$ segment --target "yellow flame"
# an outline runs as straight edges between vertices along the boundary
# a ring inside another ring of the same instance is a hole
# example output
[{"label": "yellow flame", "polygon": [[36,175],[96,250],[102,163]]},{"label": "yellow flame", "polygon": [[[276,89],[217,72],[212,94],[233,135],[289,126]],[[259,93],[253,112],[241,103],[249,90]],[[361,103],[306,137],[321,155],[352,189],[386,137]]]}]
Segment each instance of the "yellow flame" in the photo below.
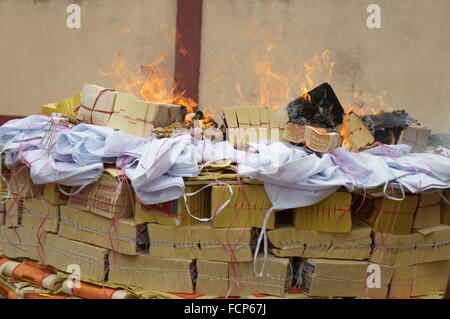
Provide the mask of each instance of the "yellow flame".
[{"label": "yellow flame", "polygon": [[125,62],[125,58],[122,54],[116,58],[110,72],[106,72],[100,71],[100,74],[109,78],[114,84],[115,90],[131,93],[146,101],[162,103],[168,103],[186,106],[188,112],[192,111],[193,107],[197,106],[196,102],[190,98],[185,97],[185,92],[183,91],[174,94],[179,84],[173,78],[173,74],[163,65],[169,55],[165,54],[159,54],[150,63],[142,65],[135,71],[129,70]]}]

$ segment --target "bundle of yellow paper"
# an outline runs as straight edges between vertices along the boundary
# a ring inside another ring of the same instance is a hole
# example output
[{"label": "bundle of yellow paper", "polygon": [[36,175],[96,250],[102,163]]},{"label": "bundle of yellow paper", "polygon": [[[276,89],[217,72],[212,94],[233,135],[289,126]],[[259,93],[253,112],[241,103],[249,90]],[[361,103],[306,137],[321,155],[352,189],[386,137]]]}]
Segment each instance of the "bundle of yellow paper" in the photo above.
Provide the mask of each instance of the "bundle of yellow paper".
[{"label": "bundle of yellow paper", "polygon": [[352,197],[350,193],[342,192],[336,192],[315,205],[294,209],[294,226],[299,229],[310,229],[323,232],[342,233],[346,233],[350,232],[352,228],[351,211],[351,203]]}]

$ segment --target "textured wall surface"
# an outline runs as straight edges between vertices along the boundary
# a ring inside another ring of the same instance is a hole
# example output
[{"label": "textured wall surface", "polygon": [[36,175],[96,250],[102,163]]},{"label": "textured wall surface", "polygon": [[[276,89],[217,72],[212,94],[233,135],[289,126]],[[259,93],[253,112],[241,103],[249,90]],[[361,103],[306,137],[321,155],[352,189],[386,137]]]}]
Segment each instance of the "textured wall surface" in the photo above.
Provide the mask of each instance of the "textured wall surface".
[{"label": "textured wall surface", "polygon": [[[343,104],[362,104],[361,99],[352,99],[353,90],[361,96],[366,92],[371,95],[373,102],[366,102],[365,106],[379,106],[379,101],[376,97],[385,94],[384,103],[395,108],[405,108],[410,114],[435,130],[450,133],[450,50],[450,0],[340,0],[246,0],[209,0],[204,2],[200,105],[217,110],[226,105],[246,103],[257,104],[271,99],[281,105],[299,94],[299,86],[306,83],[304,63],[325,50],[330,50],[329,59],[335,63],[331,83]],[[365,23],[369,14],[365,10],[370,3],[380,4],[382,29],[369,29]],[[319,71],[313,73],[315,83],[327,80],[327,72]],[[261,76],[261,65],[271,66],[270,76]],[[267,95],[270,87],[274,88],[274,96],[261,98],[261,92]],[[288,92],[281,88],[286,82],[290,87]],[[243,98],[235,87],[238,82]]]},{"label": "textured wall surface", "polygon": [[[165,66],[173,73],[175,43],[175,30],[176,0],[81,0],[77,1],[73,0],[0,0],[0,37],[2,42],[0,54],[1,65],[0,82],[0,95],[2,99],[0,114],[26,115],[39,112],[40,105],[56,101],[79,92],[85,82],[108,86],[113,84],[109,79],[99,74],[99,70],[109,71],[119,53],[125,56],[126,63],[132,70],[145,60],[145,54],[151,60],[158,54],[169,53]],[[66,11],[66,6],[71,3],[79,4],[81,8],[81,29],[68,29],[65,21],[69,15]]]}]

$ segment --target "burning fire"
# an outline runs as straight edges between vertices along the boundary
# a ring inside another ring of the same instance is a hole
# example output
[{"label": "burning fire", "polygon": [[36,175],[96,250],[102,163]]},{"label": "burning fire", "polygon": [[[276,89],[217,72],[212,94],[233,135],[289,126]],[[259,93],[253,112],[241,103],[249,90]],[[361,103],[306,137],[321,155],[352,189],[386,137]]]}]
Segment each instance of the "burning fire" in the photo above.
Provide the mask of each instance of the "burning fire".
[{"label": "burning fire", "polygon": [[308,90],[305,88],[303,88],[303,92],[301,96],[302,99],[310,103],[311,103],[311,98],[309,94],[308,95]]},{"label": "burning fire", "polygon": [[169,54],[160,54],[150,63],[142,65],[135,71],[129,70],[125,62],[125,56],[119,55],[114,61],[111,72],[106,72],[100,71],[100,74],[109,78],[115,85],[115,89],[121,91],[131,93],[141,98],[146,101],[153,102],[174,104],[178,105],[185,106],[188,112],[192,112],[197,103],[193,100],[184,96],[185,92],[174,93],[179,85],[173,78],[173,73],[163,66]]},{"label": "burning fire", "polygon": [[[322,82],[332,82],[333,72],[336,63],[331,58],[331,53],[328,49],[300,64],[291,63],[287,61],[274,63],[273,55],[285,57],[275,43],[268,43],[262,48],[266,56],[251,55],[249,63],[241,62],[236,54],[230,55],[231,63],[244,71],[244,66],[251,65],[257,77],[257,92],[250,91],[236,81],[234,85],[240,99],[240,104],[269,107],[273,109],[282,109],[297,96],[311,102],[308,92]],[[119,55],[115,60],[110,72],[99,72],[115,83],[115,89],[135,94],[146,101],[175,104],[185,106],[188,114],[186,121],[196,121],[204,128],[219,126],[214,120],[214,112],[210,109],[204,109],[201,118],[192,110],[198,104],[190,98],[185,97],[185,92],[174,93],[179,85],[174,79],[173,74],[164,65],[169,54],[160,54],[149,63],[141,65],[135,70],[129,70],[125,62],[125,56]],[[378,95],[374,97],[366,92],[362,92],[353,84],[350,105],[343,104],[346,113],[353,112],[359,115],[376,114],[385,108],[384,99],[387,93],[383,91]],[[218,63],[218,69],[212,73],[214,82],[221,82],[224,78],[224,73],[218,70],[224,66],[223,61]],[[344,122],[340,130],[344,140],[343,145],[347,147],[349,133]],[[183,54],[189,55],[182,45]],[[282,72],[276,70],[281,64]],[[178,35],[176,40],[180,41]]]},{"label": "burning fire", "polygon": [[342,146],[348,148],[350,147],[350,132],[346,124],[348,120],[348,113],[344,115],[343,122],[341,126],[340,133],[342,137]]},{"label": "burning fire", "polygon": [[[289,63],[285,61],[283,68],[285,72],[277,72],[271,55],[265,57],[261,59],[258,57],[252,57],[251,60],[254,60],[253,69],[257,76],[258,86],[258,99],[254,105],[257,106],[266,106],[275,109],[279,109],[283,108],[296,96],[299,89],[305,99],[310,99],[307,92],[315,87],[320,82],[331,81],[334,65],[335,63],[330,61],[330,50],[325,50],[319,55],[317,55],[302,64],[304,71],[304,77],[298,67],[294,64]],[[246,101],[252,100],[245,96],[240,83],[236,83],[235,87],[241,99],[246,105],[251,104]],[[266,51],[271,53],[277,51],[278,47],[275,44],[271,43],[266,46]],[[234,54],[231,59],[236,66],[243,67],[236,62],[236,56]]]}]

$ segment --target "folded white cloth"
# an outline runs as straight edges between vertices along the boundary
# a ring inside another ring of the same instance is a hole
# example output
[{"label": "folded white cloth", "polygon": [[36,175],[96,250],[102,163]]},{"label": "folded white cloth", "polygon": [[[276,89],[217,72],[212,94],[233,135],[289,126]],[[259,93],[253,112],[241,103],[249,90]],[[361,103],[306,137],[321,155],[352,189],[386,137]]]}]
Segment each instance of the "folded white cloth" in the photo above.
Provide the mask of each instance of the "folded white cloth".
[{"label": "folded white cloth", "polygon": [[30,177],[35,184],[56,183],[69,186],[84,186],[93,183],[99,179],[103,172],[103,163],[99,162],[87,165],[83,165],[73,162],[69,162],[55,161],[49,152],[46,150],[37,149],[26,152],[24,157],[26,162],[31,164],[30,167]]},{"label": "folded white cloth", "polygon": [[60,133],[57,137],[54,146],[51,151],[52,154],[55,159],[63,161],[71,160],[81,165],[87,165],[102,162],[102,158],[104,155],[105,139],[115,131],[111,128],[85,124],[76,125],[73,129]]}]

